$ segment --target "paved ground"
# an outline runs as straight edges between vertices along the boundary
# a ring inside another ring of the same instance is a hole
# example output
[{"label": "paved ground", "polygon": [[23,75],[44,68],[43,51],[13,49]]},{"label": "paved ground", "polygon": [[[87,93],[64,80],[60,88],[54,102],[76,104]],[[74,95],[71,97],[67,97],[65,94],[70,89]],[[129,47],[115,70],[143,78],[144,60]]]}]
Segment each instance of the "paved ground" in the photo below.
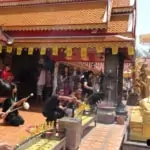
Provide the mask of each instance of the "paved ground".
[{"label": "paved ground", "polygon": [[38,111],[40,111],[36,109],[35,111],[37,111],[37,112],[32,112],[20,111],[20,115],[25,119],[25,124],[23,126],[17,127],[13,127],[7,126],[3,124],[2,120],[0,120],[0,140],[5,141],[8,143],[12,144],[10,145],[15,145],[21,141],[22,141],[23,138],[29,136],[29,135],[26,131],[27,127],[31,125],[36,125],[41,124],[45,120],[42,115],[42,114],[38,112]]},{"label": "paved ground", "polygon": [[92,129],[85,137],[82,141],[79,150],[119,150],[120,148],[123,137],[124,129],[125,131],[125,126],[123,125],[124,126],[114,124],[112,125],[97,124],[97,127]]},{"label": "paved ground", "polygon": [[[88,128],[91,129],[88,133],[83,139],[79,150],[119,150],[121,143],[125,126],[117,125],[114,124],[112,125],[97,124],[97,127],[93,128],[92,127],[92,123],[91,126]],[[4,126],[1,121],[0,130],[0,140],[6,141],[12,145],[14,145],[20,142],[24,137],[28,136],[28,133],[26,132],[26,128],[31,125],[35,125],[40,124],[45,121],[41,113],[35,112],[30,112],[20,111],[20,113],[24,118],[26,120],[25,125],[24,125],[20,127],[14,127]]]}]

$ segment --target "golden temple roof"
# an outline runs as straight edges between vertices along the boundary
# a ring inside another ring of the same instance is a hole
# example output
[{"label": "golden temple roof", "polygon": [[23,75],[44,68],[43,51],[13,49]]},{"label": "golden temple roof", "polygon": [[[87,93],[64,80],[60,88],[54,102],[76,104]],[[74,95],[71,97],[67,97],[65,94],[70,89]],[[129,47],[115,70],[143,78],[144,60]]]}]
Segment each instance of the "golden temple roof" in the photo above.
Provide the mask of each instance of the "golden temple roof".
[{"label": "golden temple roof", "polygon": [[141,35],[140,38],[140,43],[147,44],[145,43],[149,44],[150,42],[150,34],[144,34],[146,35]]},{"label": "golden temple roof", "polygon": [[35,7],[34,9],[30,6],[16,9],[12,8],[4,8],[0,9],[0,22],[6,30],[12,29],[15,27],[19,29],[24,28],[22,29],[36,27],[44,29],[50,28],[49,29],[78,29],[92,29],[97,28],[101,29],[106,28],[106,22],[103,22],[105,12],[107,4],[106,2],[97,2],[99,3],[94,3],[80,4],[68,5],[66,3],[65,7],[62,5],[53,6],[53,7],[46,5],[48,6],[40,7]]},{"label": "golden temple roof", "polygon": [[[26,5],[41,4],[55,3],[66,2],[80,2],[82,1],[74,0],[0,0],[0,6],[11,6]],[[112,0],[113,2],[113,8],[128,7],[130,6],[130,1],[134,1],[132,0]],[[81,0],[84,2],[89,2],[86,0]]]},{"label": "golden temple roof", "polygon": [[75,0],[0,0],[0,5],[1,7],[10,6],[19,6],[32,5],[41,4],[56,3],[64,2],[68,2],[77,1]]},{"label": "golden temple roof", "polygon": [[112,3],[113,6],[111,7],[113,8],[112,11],[113,14],[124,13],[132,13],[136,4],[136,0],[112,0],[113,5]]},{"label": "golden temple roof", "polygon": [[126,7],[130,6],[130,0],[113,0],[113,8]]},{"label": "golden temple roof", "polygon": [[106,32],[111,33],[121,33],[128,32],[128,25],[129,15],[124,15],[126,16],[112,16],[110,22],[108,24],[108,31]]},{"label": "golden temple roof", "polygon": [[[123,11],[128,12],[128,8],[129,9],[133,10],[133,7],[130,7],[132,1],[133,5],[134,0],[114,0],[110,1],[111,3],[107,1],[95,1],[91,2],[75,3],[70,3],[50,5],[38,5],[35,7],[32,5],[21,7],[1,7],[0,12],[0,21],[2,28],[6,31],[22,31],[55,30],[89,30],[102,29],[103,33],[112,33],[117,34],[130,33],[134,32],[132,30],[128,30],[131,19],[133,22],[133,19],[129,17],[132,12],[123,14]],[[11,0],[16,3],[27,2],[35,2],[35,0]],[[102,39],[105,41],[114,41],[113,39],[106,37],[108,38]],[[40,2],[44,3],[46,0],[36,0],[36,2]],[[47,2],[57,1],[57,0],[48,0]],[[117,13],[113,13],[113,10],[117,11]],[[67,0],[58,0],[62,2]],[[0,2],[4,2],[4,0],[0,0]],[[110,7],[107,9],[108,3]],[[114,38],[116,42],[119,40]],[[121,10],[120,12],[120,8],[124,8]]]}]

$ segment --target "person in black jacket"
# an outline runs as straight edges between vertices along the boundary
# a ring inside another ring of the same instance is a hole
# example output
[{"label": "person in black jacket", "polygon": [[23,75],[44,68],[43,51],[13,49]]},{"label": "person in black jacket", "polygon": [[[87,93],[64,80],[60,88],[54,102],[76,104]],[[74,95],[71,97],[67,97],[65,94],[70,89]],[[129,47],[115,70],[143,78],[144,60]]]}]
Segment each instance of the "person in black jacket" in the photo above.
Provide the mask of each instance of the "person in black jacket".
[{"label": "person in black jacket", "polygon": [[[0,79],[0,103],[2,104],[7,98],[11,96],[12,92],[12,90],[11,85],[8,83],[9,82],[2,79]],[[0,112],[0,116],[2,117],[5,113],[4,112]]]},{"label": "person in black jacket", "polygon": [[[11,96],[12,90],[11,86],[8,82],[1,79],[0,80],[0,103],[3,103],[5,100],[6,99]],[[13,150],[13,147],[6,143],[2,141],[0,141],[0,149],[3,150]],[[4,112],[0,112],[0,117],[2,117],[6,114]]]},{"label": "person in black jacket", "polygon": [[85,73],[84,78],[82,80],[82,86],[83,92],[83,96],[86,97],[91,96],[89,95],[93,94],[93,81],[92,83],[93,76],[93,72],[91,71],[87,71],[89,72]]},{"label": "person in black jacket", "polygon": [[99,78],[100,90],[102,92],[103,92],[103,88],[104,80],[104,74],[102,70],[100,72]]},{"label": "person in black jacket", "polygon": [[78,103],[78,101],[75,97],[63,96],[62,92],[61,94],[62,91],[63,90],[58,88],[57,90],[57,94],[52,96],[47,99],[44,106],[43,110],[42,114],[43,112],[44,117],[46,117],[46,121],[48,122],[55,121],[56,123],[56,120],[61,118],[64,117],[65,113],[65,111],[61,106],[60,108],[60,103],[63,102],[69,102]]},{"label": "person in black jacket", "polygon": [[[24,120],[19,114],[18,110],[14,110],[16,111],[11,112],[5,115],[7,116],[5,117],[4,118],[5,123],[9,124],[7,125],[16,126],[22,125],[24,124]],[[12,83],[11,86],[12,90],[12,94],[11,97],[7,98],[4,102],[3,104],[3,108],[2,110],[3,112],[7,112],[7,111],[12,105],[14,106],[13,109],[14,109],[16,108],[18,99],[17,98],[17,87],[16,85]]]}]

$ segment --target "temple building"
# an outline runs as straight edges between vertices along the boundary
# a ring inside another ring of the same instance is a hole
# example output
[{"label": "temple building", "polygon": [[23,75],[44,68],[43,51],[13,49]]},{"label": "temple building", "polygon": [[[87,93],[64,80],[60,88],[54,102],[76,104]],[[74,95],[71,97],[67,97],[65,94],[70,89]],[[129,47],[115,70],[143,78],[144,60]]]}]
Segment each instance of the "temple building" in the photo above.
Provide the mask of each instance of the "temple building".
[{"label": "temple building", "polygon": [[140,43],[143,44],[150,44],[150,34],[143,34],[145,35],[141,35],[140,38]]},{"label": "temple building", "polygon": [[[6,0],[0,0],[0,17],[1,31],[7,39],[0,47],[0,52],[11,55],[11,65],[26,71],[30,68],[33,72],[39,55],[47,55],[50,59],[55,61],[82,62],[105,62],[105,73],[111,68],[115,76],[118,76],[117,72],[119,61],[125,62],[128,61],[132,62],[134,57],[136,18],[136,0]],[[18,72],[14,68],[16,75]]]}]

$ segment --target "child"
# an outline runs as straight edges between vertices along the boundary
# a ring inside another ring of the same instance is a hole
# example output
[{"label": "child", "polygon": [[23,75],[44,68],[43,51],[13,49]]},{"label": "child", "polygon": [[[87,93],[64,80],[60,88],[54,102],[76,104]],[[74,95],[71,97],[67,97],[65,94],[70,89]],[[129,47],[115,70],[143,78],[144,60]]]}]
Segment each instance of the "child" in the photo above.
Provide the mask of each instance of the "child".
[{"label": "child", "polygon": [[[24,124],[24,120],[23,119],[19,114],[18,110],[14,110],[16,111],[11,112],[7,114],[6,112],[6,115],[4,121],[7,123],[12,126],[17,126],[22,125]],[[16,106],[17,98],[17,89],[16,85],[12,83],[11,85],[12,91],[12,95],[11,97],[6,99],[3,104],[3,110],[1,111],[5,112],[9,111],[8,110],[13,104],[14,108],[13,106],[14,109],[17,105]]]}]

